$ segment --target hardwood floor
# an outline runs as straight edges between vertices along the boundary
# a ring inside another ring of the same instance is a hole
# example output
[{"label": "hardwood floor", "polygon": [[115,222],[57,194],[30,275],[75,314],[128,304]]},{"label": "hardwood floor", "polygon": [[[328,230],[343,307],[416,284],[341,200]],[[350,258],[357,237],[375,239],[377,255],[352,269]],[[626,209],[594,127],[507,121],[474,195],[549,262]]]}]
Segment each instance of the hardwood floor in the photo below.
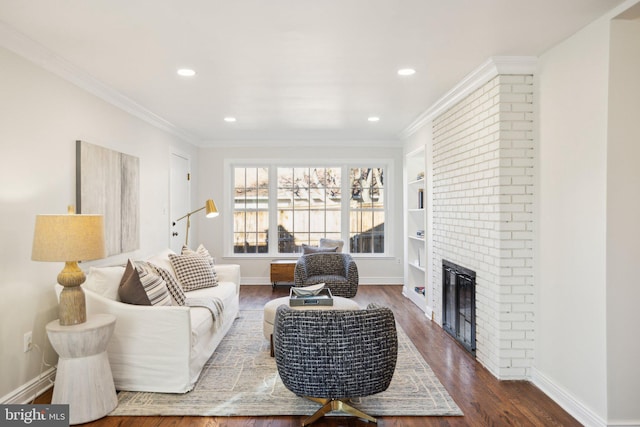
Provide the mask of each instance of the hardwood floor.
[{"label": "hardwood floor", "polygon": [[[447,390],[464,413],[464,417],[380,417],[378,425],[387,427],[462,426],[581,426],[578,422],[532,384],[524,381],[498,381],[470,355],[438,326],[427,319],[421,311],[401,294],[402,286],[380,286],[366,285],[360,287],[355,300],[362,306],[374,301],[391,308],[400,324]],[[84,425],[98,427],[215,427],[219,426],[240,427],[278,427],[299,426],[303,417],[296,416],[264,417],[154,417],[106,417]],[[288,287],[284,286],[272,290],[271,286],[242,286],[240,296],[241,310],[261,309],[268,300],[289,294]],[[372,425],[358,419],[342,417],[333,417],[320,420],[313,426],[350,427]],[[39,397],[36,403],[50,403],[50,391]]]}]

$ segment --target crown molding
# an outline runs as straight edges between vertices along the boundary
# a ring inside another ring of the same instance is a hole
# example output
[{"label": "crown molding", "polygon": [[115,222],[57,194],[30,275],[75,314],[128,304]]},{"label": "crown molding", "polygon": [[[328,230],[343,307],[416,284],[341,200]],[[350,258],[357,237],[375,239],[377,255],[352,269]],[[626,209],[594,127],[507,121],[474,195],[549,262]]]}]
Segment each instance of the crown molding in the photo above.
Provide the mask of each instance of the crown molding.
[{"label": "crown molding", "polygon": [[350,140],[335,140],[330,138],[306,139],[299,139],[284,138],[280,139],[255,139],[233,140],[229,139],[209,140],[203,140],[198,146],[202,148],[259,148],[267,146],[271,148],[279,147],[288,148],[315,148],[319,147],[326,148],[358,148],[362,147],[369,148],[402,148],[401,142],[396,139],[366,139],[360,140],[356,139]]},{"label": "crown molding", "polygon": [[426,124],[456,104],[471,93],[498,75],[511,75],[534,74],[537,67],[537,57],[527,56],[502,56],[500,57],[491,57],[476,69],[466,76],[455,86],[401,132],[399,136],[402,140],[406,139],[416,132]]},{"label": "crown molding", "polygon": [[0,20],[0,45],[46,70],[62,78],[120,109],[144,121],[185,141],[195,145],[200,145],[200,138],[178,127],[132,100],[56,54],[45,47],[16,30]]}]

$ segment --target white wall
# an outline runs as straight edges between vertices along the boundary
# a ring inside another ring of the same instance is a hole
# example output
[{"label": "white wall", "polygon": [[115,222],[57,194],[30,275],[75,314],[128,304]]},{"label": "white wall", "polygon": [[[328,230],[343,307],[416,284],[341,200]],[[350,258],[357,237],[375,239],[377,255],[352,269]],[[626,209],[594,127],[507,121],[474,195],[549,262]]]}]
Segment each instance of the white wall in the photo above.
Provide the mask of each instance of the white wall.
[{"label": "white wall", "polygon": [[[638,0],[627,2],[544,54],[540,59],[539,84],[540,193],[537,217],[539,237],[537,278],[538,302],[536,364],[535,382],[587,425],[640,425],[640,410],[637,405],[640,394],[640,370],[636,356],[640,350],[637,334],[640,323],[636,314],[640,289],[635,280],[640,250],[637,243],[640,238],[640,197],[637,184],[640,178],[637,160],[640,156],[638,118],[640,114],[640,22]],[[617,14],[635,4],[633,21],[613,19]]]},{"label": "white wall", "polygon": [[242,284],[269,284],[269,263],[271,258],[255,258],[223,257],[225,252],[222,239],[224,227],[230,227],[228,202],[224,200],[225,159],[340,159],[392,159],[393,173],[388,177],[386,198],[390,203],[389,213],[393,222],[393,228],[387,230],[392,256],[384,259],[358,258],[357,261],[361,283],[388,283],[401,284],[403,273],[401,262],[403,249],[402,230],[402,148],[399,143],[397,148],[366,148],[340,147],[333,144],[318,143],[319,148],[300,146],[262,148],[252,147],[233,148],[232,147],[201,149],[198,156],[199,173],[199,200],[213,197],[223,214],[213,219],[196,218],[200,228],[199,241],[192,240],[192,246],[202,243],[212,252],[218,262],[241,264]]},{"label": "white wall", "polygon": [[609,117],[607,159],[607,324],[608,418],[610,423],[633,420],[636,425],[640,425],[640,411],[637,406],[640,399],[640,365],[637,358],[640,353],[640,341],[638,337],[640,321],[637,315],[637,307],[640,300],[640,285],[637,280],[640,261],[640,166],[640,125],[640,20],[613,20],[611,27],[611,56],[609,90]]},{"label": "white wall", "polygon": [[606,159],[609,37],[609,19],[601,19],[541,56],[539,64],[539,199],[537,225],[539,238],[537,290],[538,294],[536,365],[538,373],[568,393],[598,416],[606,418],[606,235]]},{"label": "white wall", "polygon": [[6,50],[0,47],[0,145],[2,152],[0,159],[0,231],[2,242],[0,253],[0,291],[3,296],[0,300],[0,398],[13,398],[18,389],[39,375],[41,357],[38,350],[22,353],[23,333],[32,330],[35,344],[46,350],[48,362],[54,362],[55,355],[49,346],[45,331],[45,324],[57,317],[57,303],[54,291],[56,276],[63,267],[62,263],[34,262],[30,260],[35,216],[41,213],[66,213],[67,204],[75,204],[75,140],[79,139],[139,157],[140,161],[140,198],[141,210],[140,251],[93,262],[93,264],[110,264],[122,262],[129,255],[134,257],[143,256],[168,246],[169,219],[168,210],[169,152],[175,149],[195,155],[194,148],[97,98]]}]

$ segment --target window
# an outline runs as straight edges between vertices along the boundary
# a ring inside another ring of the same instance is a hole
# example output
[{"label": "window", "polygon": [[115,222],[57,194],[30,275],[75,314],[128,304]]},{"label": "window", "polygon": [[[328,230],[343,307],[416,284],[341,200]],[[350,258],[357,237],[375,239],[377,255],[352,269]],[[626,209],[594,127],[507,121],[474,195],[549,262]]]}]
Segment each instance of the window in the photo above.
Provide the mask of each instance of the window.
[{"label": "window", "polygon": [[277,167],[278,219],[278,253],[287,253],[298,252],[302,244],[318,246],[320,238],[341,239],[341,168],[295,167]]},{"label": "window", "polygon": [[[317,246],[321,238],[345,240],[345,247],[353,254],[385,254],[385,207],[384,189],[385,167],[375,167],[274,165],[251,167],[244,165],[231,165],[233,193],[233,254],[259,254],[272,255],[301,253],[303,244]],[[350,194],[343,199],[342,194]]]},{"label": "window", "polygon": [[384,224],[385,220],[384,197],[384,170],[380,168],[350,168],[350,178],[351,194],[349,206],[349,244],[351,253],[384,253]]},{"label": "window", "polygon": [[268,168],[262,167],[239,167],[234,169],[234,180],[233,253],[268,253],[269,201],[269,177]]}]

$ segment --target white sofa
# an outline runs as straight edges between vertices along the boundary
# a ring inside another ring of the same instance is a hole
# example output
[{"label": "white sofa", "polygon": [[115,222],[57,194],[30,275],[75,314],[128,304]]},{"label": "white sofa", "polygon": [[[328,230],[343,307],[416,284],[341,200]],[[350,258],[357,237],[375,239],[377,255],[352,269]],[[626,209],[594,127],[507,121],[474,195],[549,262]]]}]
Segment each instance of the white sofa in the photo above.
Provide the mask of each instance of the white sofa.
[{"label": "white sofa", "polygon": [[87,280],[83,286],[86,296],[87,316],[97,313],[110,313],[116,316],[115,329],[107,350],[115,384],[117,390],[180,393],[188,392],[193,388],[205,363],[228,331],[239,313],[239,297],[240,269],[238,265],[214,265],[219,284],[215,287],[194,290],[186,293],[188,298],[220,298],[224,306],[221,322],[214,322],[210,310],[204,307],[170,306],[147,306],[126,304],[118,300],[117,291],[125,267],[91,268]]}]

